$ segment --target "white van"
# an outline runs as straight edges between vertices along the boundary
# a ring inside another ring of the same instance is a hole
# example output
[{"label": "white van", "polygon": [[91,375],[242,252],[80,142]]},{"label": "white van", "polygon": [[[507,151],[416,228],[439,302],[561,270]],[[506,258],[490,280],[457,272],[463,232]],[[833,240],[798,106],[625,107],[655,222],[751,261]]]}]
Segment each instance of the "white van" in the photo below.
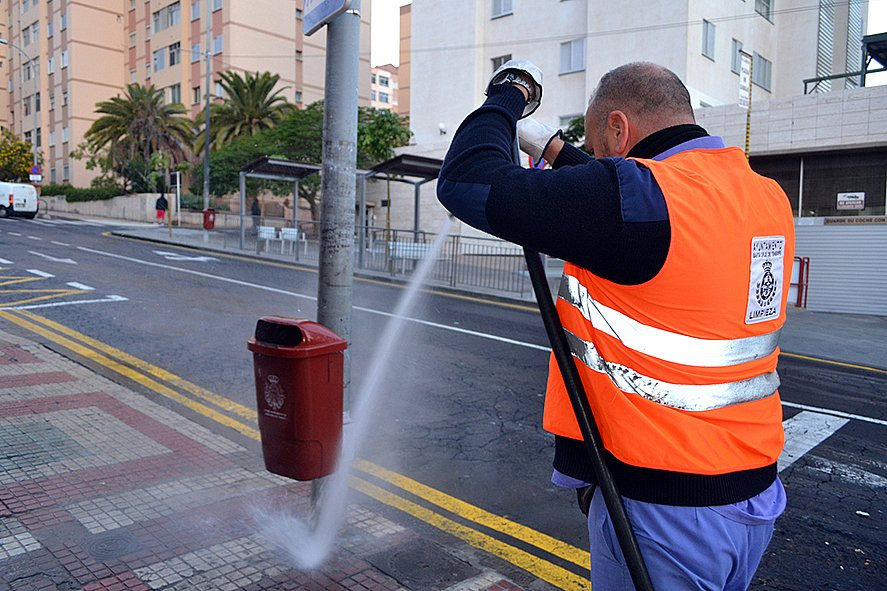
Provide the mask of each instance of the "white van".
[{"label": "white van", "polygon": [[38,207],[37,193],[34,185],[16,183],[0,182],[0,218],[8,217],[14,215],[20,216],[32,219],[37,215]]}]

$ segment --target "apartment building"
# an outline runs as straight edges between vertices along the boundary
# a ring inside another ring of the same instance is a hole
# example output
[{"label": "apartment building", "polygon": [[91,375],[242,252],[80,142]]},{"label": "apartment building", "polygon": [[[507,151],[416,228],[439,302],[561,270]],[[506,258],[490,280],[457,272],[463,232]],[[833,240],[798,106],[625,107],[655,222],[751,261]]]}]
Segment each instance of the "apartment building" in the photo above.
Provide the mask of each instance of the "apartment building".
[{"label": "apartment building", "polygon": [[[67,182],[80,186],[88,185],[95,173],[86,169],[85,163],[70,156],[96,118],[95,103],[122,93],[129,83],[151,84],[163,90],[166,101],[184,103],[192,117],[204,106],[207,9],[210,23],[211,94],[220,97],[219,72],[230,70],[242,72],[269,71],[279,75],[287,100],[301,106],[323,98],[325,67],[325,29],[307,38],[302,31],[303,0],[13,0],[0,6],[0,28],[14,47],[9,47],[4,61],[12,66],[0,69],[0,122],[28,141],[33,138],[44,157],[44,182]],[[361,72],[359,88],[360,104],[369,105],[370,83],[369,51],[370,1],[365,1],[361,16]]]},{"label": "apartment building", "polygon": [[[802,0],[725,0],[717,2],[625,0],[617,5],[601,0],[465,0],[458,2],[414,2],[405,17],[410,21],[410,122],[418,144],[445,147],[449,137],[440,130],[455,130],[465,114],[481,101],[489,76],[500,64],[512,58],[530,59],[544,71],[545,98],[536,116],[547,123],[557,126],[584,112],[588,97],[602,74],[619,65],[633,61],[653,61],[674,70],[689,87],[694,107],[735,104],[738,97],[740,49],[754,56],[754,93],[758,101],[803,94],[803,79],[858,69],[861,60],[860,45],[868,3],[864,0],[837,2]],[[818,92],[844,89],[844,80],[818,86]]]},{"label": "apartment building", "polygon": [[410,40],[411,34],[411,16],[412,4],[407,4],[400,7],[399,24],[399,33],[400,37],[399,48],[399,56],[398,77],[399,86],[398,90],[399,114],[408,119],[410,114],[410,76],[411,62],[410,58],[411,44]]},{"label": "apartment building", "polygon": [[398,114],[398,96],[399,92],[398,85],[398,67],[391,64],[384,64],[386,65],[372,68],[371,73],[370,106],[374,108],[390,110]]}]

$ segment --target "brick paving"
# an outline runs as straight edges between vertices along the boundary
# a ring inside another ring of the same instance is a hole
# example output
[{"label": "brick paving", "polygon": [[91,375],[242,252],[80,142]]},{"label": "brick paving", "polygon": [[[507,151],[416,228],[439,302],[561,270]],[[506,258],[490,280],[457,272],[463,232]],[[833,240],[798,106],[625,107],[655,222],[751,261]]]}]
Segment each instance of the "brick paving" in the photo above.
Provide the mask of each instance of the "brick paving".
[{"label": "brick paving", "polygon": [[[258,450],[250,450],[28,339],[0,330],[0,590],[82,590],[86,591],[165,590],[366,590],[515,591],[551,588],[532,576],[463,543],[388,513],[368,499],[359,499],[348,507],[344,526],[333,554],[318,570],[301,572],[264,541],[254,525],[253,507],[260,505],[307,511],[310,487],[264,472]],[[440,583],[419,586],[408,579],[400,582],[372,563],[373,557],[414,543],[444,554],[466,574],[462,580],[451,581],[452,571],[440,574]]]}]

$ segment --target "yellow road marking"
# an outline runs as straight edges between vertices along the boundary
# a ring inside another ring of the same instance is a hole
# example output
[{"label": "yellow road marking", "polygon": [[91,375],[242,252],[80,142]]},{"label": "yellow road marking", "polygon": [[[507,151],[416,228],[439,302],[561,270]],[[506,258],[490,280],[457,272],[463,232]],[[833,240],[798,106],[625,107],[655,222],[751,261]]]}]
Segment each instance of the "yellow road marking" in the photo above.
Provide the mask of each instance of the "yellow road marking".
[{"label": "yellow road marking", "polygon": [[844,367],[856,369],[860,369],[877,373],[882,373],[887,374],[887,370],[868,366],[837,361],[810,356],[784,352],[780,351],[780,356],[800,359]]},{"label": "yellow road marking", "polygon": [[22,299],[16,301],[0,303],[0,309],[23,305],[45,300],[83,293],[83,290],[50,290],[6,290],[0,291],[0,294],[9,293],[44,293],[51,292],[46,295]]},{"label": "yellow road marking", "polygon": [[10,276],[0,276],[0,280],[5,280],[0,282],[0,286],[3,286],[16,284],[37,281],[42,281],[47,279],[43,277],[32,277]]},{"label": "yellow road marking", "polygon": [[356,468],[388,482],[456,515],[489,528],[502,532],[514,538],[535,546],[551,554],[582,567],[587,567],[589,563],[589,556],[588,552],[536,530],[494,514],[402,475],[379,466],[365,460],[361,460],[355,463]]},{"label": "yellow road marking", "polygon": [[126,377],[146,387],[155,392],[173,400],[192,410],[210,418],[243,434],[256,440],[260,439],[258,430],[244,424],[187,397],[158,382],[76,342],[17,316],[12,312],[0,310],[0,316],[18,325],[44,337],[86,358]]},{"label": "yellow road marking", "polygon": [[166,382],[175,387],[190,393],[205,401],[209,402],[222,409],[238,415],[254,423],[256,422],[256,414],[255,410],[239,404],[225,397],[214,393],[161,368],[72,329],[51,320],[28,311],[23,310],[18,313],[83,343],[100,351]]},{"label": "yellow road marking", "polygon": [[501,558],[523,569],[541,579],[563,590],[582,591],[590,588],[588,579],[527,552],[500,541],[493,537],[470,528],[408,500],[402,498],[362,479],[354,477],[350,480],[352,487],[378,501],[402,511],[443,531],[464,540],[472,546]]}]

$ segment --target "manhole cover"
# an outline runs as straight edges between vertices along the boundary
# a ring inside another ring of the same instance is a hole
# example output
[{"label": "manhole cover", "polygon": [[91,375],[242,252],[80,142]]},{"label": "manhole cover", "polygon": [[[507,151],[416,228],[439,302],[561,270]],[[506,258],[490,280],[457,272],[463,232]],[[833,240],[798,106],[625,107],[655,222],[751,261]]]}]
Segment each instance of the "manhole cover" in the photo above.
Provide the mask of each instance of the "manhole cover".
[{"label": "manhole cover", "polygon": [[479,575],[480,571],[466,562],[451,555],[442,547],[427,540],[418,540],[378,553],[367,560],[381,571],[390,576],[409,589],[420,591],[439,591],[455,583]]},{"label": "manhole cover", "polygon": [[135,552],[141,549],[141,545],[133,535],[126,531],[120,531],[118,532],[108,532],[95,535],[81,542],[81,546],[97,561],[105,561],[114,560]]}]

